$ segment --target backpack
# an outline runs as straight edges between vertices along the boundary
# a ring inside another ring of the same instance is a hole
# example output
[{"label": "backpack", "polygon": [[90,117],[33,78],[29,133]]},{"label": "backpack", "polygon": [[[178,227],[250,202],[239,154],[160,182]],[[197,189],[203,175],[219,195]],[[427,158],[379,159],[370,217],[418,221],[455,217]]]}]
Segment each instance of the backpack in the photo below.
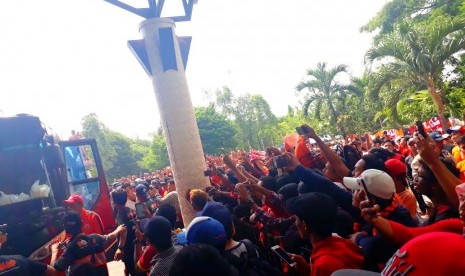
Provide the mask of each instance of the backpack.
[{"label": "backpack", "polygon": [[240,257],[238,257],[230,252],[226,251],[223,254],[226,260],[233,266],[238,269],[241,276],[277,276],[283,275],[279,270],[274,267],[267,261],[261,257],[260,251],[250,240],[245,239],[240,241],[245,245],[247,252],[243,252]]}]

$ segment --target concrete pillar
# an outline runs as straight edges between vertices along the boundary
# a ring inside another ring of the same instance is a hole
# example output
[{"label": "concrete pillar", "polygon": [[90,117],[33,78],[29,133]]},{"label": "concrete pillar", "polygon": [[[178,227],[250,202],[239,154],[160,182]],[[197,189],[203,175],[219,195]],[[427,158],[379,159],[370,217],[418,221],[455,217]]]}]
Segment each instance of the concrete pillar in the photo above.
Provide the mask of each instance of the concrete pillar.
[{"label": "concrete pillar", "polygon": [[171,165],[175,181],[184,222],[186,227],[193,218],[195,213],[190,204],[185,198],[186,190],[206,187],[210,184],[204,174],[206,168],[202,146],[187,83],[179,44],[175,32],[175,22],[168,18],[154,18],[143,21],[140,25],[140,31],[144,37],[145,47],[151,71],[151,77],[157,101]]}]

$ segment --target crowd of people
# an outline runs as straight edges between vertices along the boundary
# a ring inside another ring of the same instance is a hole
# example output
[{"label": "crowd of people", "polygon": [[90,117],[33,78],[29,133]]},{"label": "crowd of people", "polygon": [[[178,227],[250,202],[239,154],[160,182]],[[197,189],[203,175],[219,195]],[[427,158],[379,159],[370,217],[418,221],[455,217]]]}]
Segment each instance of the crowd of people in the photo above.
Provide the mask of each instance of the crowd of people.
[{"label": "crowd of people", "polygon": [[320,138],[310,126],[301,125],[301,134],[295,145],[279,148],[268,148],[264,151],[234,151],[218,156],[206,156],[206,175],[210,180],[210,186],[204,189],[189,190],[186,196],[197,216],[187,225],[183,222],[174,179],[170,168],[138,176],[130,176],[119,179],[112,186],[111,197],[117,222],[120,226],[112,233],[103,235],[98,215],[84,209],[80,197],[74,194],[66,202],[71,211],[65,218],[65,229],[70,238],[66,245],[54,245],[51,266],[40,269],[68,271],[69,275],[109,275],[102,253],[108,241],[117,239],[118,248],[114,256],[125,263],[125,275],[384,275],[465,275],[465,264],[458,259],[465,250],[465,169],[465,127],[454,127],[442,133],[436,131],[423,135],[417,132],[401,137],[372,137],[365,135],[330,144]]}]

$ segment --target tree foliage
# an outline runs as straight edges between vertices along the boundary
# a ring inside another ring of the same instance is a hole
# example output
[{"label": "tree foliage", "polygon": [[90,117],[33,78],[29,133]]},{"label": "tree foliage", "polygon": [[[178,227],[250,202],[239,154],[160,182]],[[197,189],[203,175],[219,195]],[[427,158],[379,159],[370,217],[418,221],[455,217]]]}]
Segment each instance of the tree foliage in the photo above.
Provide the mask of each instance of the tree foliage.
[{"label": "tree foliage", "polygon": [[331,125],[328,126],[334,133],[339,131],[345,134],[345,126],[339,119],[346,107],[346,102],[349,94],[360,92],[350,84],[343,84],[338,78],[340,75],[347,74],[348,68],[346,65],[339,65],[329,69],[324,61],[317,64],[316,69],[307,69],[307,75],[310,80],[302,81],[296,86],[296,90],[300,92],[305,89],[308,89],[306,97],[302,107],[304,114],[308,116],[309,112],[313,112],[314,116],[318,119],[325,117],[329,118]]},{"label": "tree foliage", "polygon": [[377,89],[373,89],[373,94],[382,93],[383,89],[387,90],[384,95],[388,110],[384,110],[396,121],[400,121],[397,112],[398,103],[403,99],[411,97],[415,93],[427,89],[433,101],[437,113],[443,124],[447,125],[444,102],[445,95],[442,90],[443,80],[443,73],[446,63],[455,55],[465,49],[465,21],[463,17],[453,17],[442,15],[436,17],[429,22],[417,23],[407,20],[396,26],[394,31],[382,37],[379,42],[368,51],[366,57],[369,64],[379,60],[382,66],[374,73],[377,77]]},{"label": "tree foliage", "polygon": [[112,180],[125,175],[137,174],[143,171],[146,171],[150,168],[143,162],[144,154],[147,154],[149,147],[149,143],[138,139],[131,139],[120,133],[109,129],[100,121],[94,112],[83,117],[82,121],[83,135],[88,138],[92,138],[96,139],[99,149],[100,154],[107,179]]},{"label": "tree foliage", "polygon": [[239,96],[234,96],[229,88],[225,87],[223,89],[216,92],[216,101],[215,106],[217,106],[220,112],[232,120],[237,129],[237,138],[238,146],[244,149],[253,148],[263,148],[272,145],[274,140],[272,133],[270,133],[270,127],[277,124],[277,118],[272,112],[268,103],[261,95],[255,95],[247,94]]},{"label": "tree foliage", "polygon": [[213,104],[206,107],[199,107],[195,108],[195,114],[202,144],[204,152],[210,154],[221,154],[221,148],[224,148],[228,150],[235,149],[237,145],[235,138],[237,131],[233,123],[225,116],[216,111]]}]

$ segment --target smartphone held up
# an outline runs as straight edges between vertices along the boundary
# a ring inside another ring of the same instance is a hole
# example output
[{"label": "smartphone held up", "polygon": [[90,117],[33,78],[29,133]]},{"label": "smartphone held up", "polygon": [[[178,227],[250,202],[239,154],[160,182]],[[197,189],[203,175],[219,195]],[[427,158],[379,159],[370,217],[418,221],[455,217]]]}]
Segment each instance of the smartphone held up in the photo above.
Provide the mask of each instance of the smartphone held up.
[{"label": "smartphone held up", "polygon": [[286,262],[289,266],[294,267],[296,266],[296,262],[294,262],[289,254],[285,251],[278,245],[274,245],[276,246],[271,247],[271,250],[277,255],[285,262]]}]

